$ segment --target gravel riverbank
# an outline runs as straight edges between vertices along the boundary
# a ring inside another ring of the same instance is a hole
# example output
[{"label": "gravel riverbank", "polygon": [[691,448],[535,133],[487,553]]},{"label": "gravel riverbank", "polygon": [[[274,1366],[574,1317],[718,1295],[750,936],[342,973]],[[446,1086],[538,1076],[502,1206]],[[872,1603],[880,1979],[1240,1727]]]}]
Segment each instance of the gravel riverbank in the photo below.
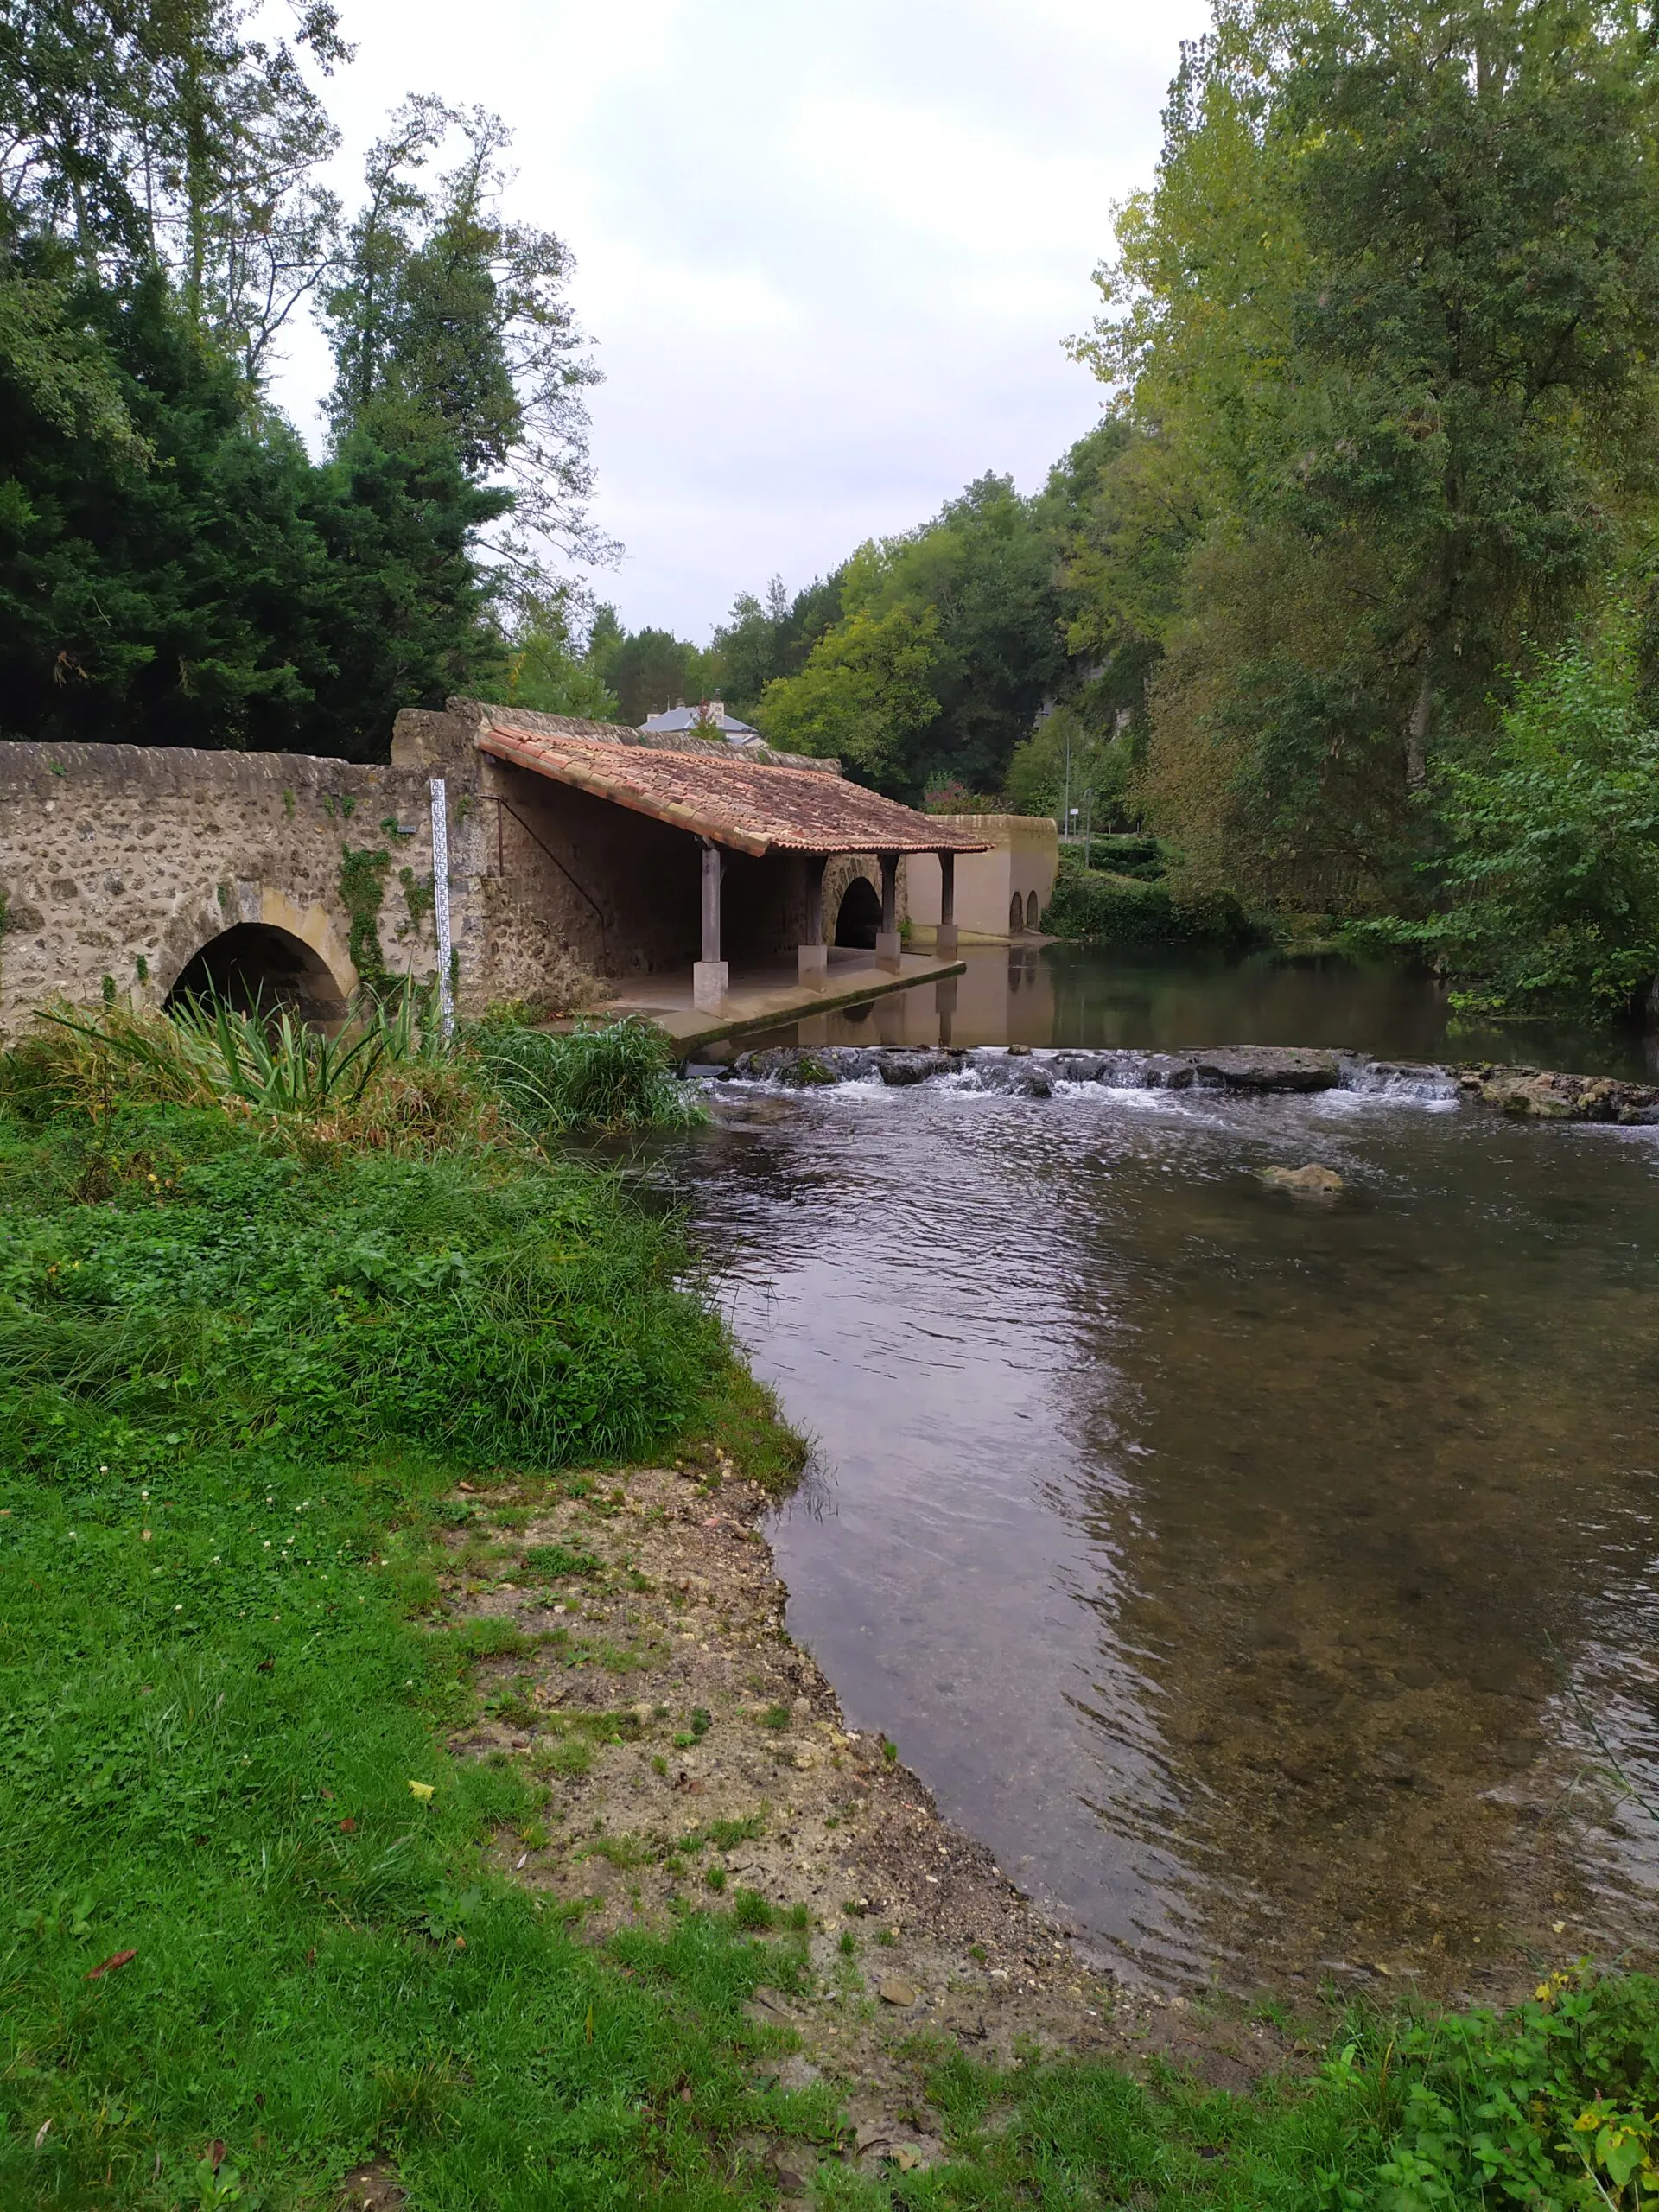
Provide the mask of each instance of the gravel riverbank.
[{"label": "gravel riverbank", "polygon": [[853,2130],[844,2154],[861,2164],[929,2162],[940,2152],[920,2088],[926,2060],[949,2044],[1004,2063],[1039,2051],[1116,2057],[1160,2053],[1211,2084],[1242,2088],[1293,2062],[1294,2045],[1273,2025],[1182,1998],[1127,1990],[1018,1892],[982,1847],[942,1821],[926,1789],[882,1738],[848,1731],[831,1688],[781,1625],[785,1595],[758,1523],[772,1501],[719,1454],[696,1464],[461,1496],[469,1518],[451,1534],[446,1601],[486,1656],[476,1671],[485,1715],[453,1739],[457,1756],[527,1763],[548,1791],[542,1822],[499,1839],[499,1862],[594,1942],[694,1907],[731,1907],[749,1925],[800,1929],[810,1961],[802,1987],[757,1994],[756,2016],[797,2034],[800,2048],[779,2064],[785,2083],[827,2078],[843,2092]]}]

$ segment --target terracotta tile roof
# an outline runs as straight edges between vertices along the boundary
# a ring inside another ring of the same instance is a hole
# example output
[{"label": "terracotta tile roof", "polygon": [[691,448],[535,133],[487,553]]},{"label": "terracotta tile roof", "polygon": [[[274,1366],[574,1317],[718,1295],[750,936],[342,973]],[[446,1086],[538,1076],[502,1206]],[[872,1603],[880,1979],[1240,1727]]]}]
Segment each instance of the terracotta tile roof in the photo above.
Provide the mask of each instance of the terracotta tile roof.
[{"label": "terracotta tile roof", "polygon": [[626,744],[597,736],[605,725],[575,725],[552,730],[550,717],[537,717],[543,727],[532,731],[502,721],[480,728],[476,741],[480,751],[753,855],[779,849],[824,854],[987,850],[988,842],[936,817],[927,817],[816,766],[787,767],[753,760],[753,755],[721,747],[693,752]]}]

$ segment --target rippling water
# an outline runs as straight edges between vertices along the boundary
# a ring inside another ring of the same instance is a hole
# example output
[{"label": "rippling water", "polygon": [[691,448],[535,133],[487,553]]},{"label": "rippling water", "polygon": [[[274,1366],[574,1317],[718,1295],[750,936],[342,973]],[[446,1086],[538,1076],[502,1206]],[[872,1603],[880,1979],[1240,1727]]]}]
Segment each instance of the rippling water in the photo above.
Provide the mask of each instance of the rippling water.
[{"label": "rippling water", "polygon": [[[886,1728],[950,1811],[988,1840],[1015,1878],[1132,1970],[1252,1986],[1381,1973],[1444,1991],[1511,1988],[1538,1959],[1647,1946],[1659,1862],[1659,1806],[1654,1260],[1659,1253],[1659,1131],[1508,1124],[1489,1115],[1336,1092],[1300,1099],[1089,1090],[1046,1100],[866,1085],[789,1095],[716,1085],[715,1125],[674,1157],[745,1344],[820,1450],[823,1478],[774,1529],[793,1631],[816,1651],[855,1726]],[[1255,1171],[1313,1159],[1342,1172],[1344,1195],[1322,1207],[1265,1190]]]}]

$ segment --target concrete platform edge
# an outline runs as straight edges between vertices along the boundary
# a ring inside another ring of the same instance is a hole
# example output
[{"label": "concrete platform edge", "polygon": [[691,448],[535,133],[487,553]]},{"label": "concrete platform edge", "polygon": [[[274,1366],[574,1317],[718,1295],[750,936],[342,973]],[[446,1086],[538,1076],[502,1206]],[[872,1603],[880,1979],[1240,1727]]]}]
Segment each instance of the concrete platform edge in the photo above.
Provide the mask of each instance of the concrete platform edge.
[{"label": "concrete platform edge", "polygon": [[[678,1018],[687,1025],[648,1015],[686,1056],[702,1046],[755,1031],[780,1027],[801,1019],[964,973],[966,962],[936,963],[919,958],[915,971],[874,977],[868,969],[855,986],[837,989],[801,988],[781,995],[787,1002],[760,1013],[735,1016],[728,1020],[695,1023],[690,1014]],[[618,1015],[629,1010],[617,1007]]]}]

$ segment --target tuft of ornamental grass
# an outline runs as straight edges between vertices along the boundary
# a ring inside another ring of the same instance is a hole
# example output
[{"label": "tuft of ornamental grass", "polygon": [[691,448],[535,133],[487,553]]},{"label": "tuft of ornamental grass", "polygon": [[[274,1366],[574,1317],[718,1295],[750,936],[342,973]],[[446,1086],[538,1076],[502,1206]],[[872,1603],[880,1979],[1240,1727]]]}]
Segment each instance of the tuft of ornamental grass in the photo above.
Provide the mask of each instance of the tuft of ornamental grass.
[{"label": "tuft of ornamental grass", "polygon": [[88,1012],[59,1001],[40,1010],[35,1029],[0,1063],[0,1096],[28,1119],[41,1122],[65,1112],[99,1121],[116,1102],[214,1108],[236,1118],[304,1135],[315,1145],[431,1150],[467,1135],[486,1141],[500,1131],[501,1102],[474,1055],[457,1050],[438,1028],[428,992],[407,983],[386,997],[362,995],[340,1033],[331,1035],[298,1023],[287,1008],[242,1010],[217,999],[193,1000],[169,1012],[140,1011],[118,1002]]}]

